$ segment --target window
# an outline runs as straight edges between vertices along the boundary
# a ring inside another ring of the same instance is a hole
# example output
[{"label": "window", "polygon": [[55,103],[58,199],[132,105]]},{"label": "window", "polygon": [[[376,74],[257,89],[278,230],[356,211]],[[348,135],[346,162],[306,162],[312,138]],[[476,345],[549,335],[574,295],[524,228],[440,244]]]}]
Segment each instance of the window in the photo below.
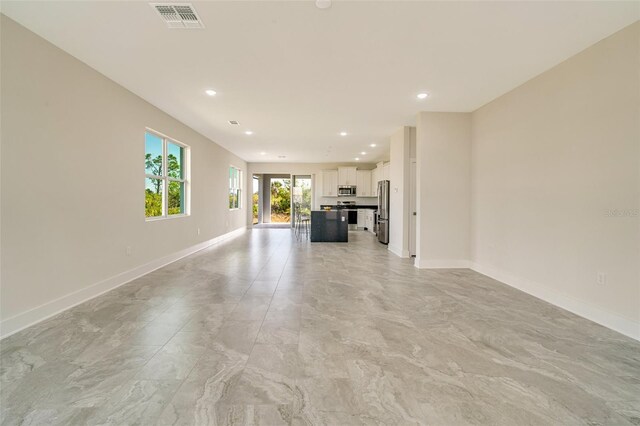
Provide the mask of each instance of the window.
[{"label": "window", "polygon": [[188,191],[189,187],[188,174],[188,163],[189,147],[159,134],[148,130],[145,134],[145,215],[147,219],[174,217],[188,214]]},{"label": "window", "polygon": [[243,171],[233,166],[229,166],[229,209],[240,209],[242,205],[241,200],[242,172]]}]

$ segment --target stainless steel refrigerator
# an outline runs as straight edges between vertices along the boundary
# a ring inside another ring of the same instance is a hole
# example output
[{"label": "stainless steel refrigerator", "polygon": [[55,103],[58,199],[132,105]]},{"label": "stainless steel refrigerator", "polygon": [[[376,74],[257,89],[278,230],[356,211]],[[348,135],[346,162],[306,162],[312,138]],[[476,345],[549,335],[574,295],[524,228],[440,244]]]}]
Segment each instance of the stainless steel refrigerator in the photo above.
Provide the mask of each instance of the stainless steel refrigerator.
[{"label": "stainless steel refrigerator", "polygon": [[378,219],[377,236],[380,243],[389,244],[389,204],[390,180],[383,180],[378,182]]}]

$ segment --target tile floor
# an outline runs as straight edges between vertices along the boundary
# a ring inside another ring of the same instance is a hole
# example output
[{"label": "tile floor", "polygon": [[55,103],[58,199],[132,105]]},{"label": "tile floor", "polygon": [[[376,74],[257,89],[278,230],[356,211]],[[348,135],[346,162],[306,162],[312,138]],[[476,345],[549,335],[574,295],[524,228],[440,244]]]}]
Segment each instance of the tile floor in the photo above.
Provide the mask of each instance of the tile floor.
[{"label": "tile floor", "polygon": [[640,424],[640,343],[545,303],[470,270],[418,270],[407,260],[393,256],[368,233],[352,233],[350,244],[314,244],[296,241],[288,230],[258,229],[184,259],[1,341],[1,424],[100,425],[104,424],[215,425],[247,424],[340,425],[482,424],[503,425],[619,425]]}]

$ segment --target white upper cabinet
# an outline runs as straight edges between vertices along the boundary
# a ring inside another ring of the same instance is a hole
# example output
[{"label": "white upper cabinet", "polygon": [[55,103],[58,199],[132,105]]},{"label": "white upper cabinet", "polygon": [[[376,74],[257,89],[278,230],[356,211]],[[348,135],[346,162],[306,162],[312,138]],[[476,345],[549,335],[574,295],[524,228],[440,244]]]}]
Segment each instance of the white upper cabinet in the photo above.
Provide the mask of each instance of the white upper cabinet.
[{"label": "white upper cabinet", "polygon": [[338,177],[338,170],[322,170],[322,195],[325,197],[337,197]]},{"label": "white upper cabinet", "polygon": [[358,197],[368,197],[373,196],[372,191],[372,172],[369,170],[357,170],[357,175],[356,184],[357,186],[356,193]]},{"label": "white upper cabinet", "polygon": [[357,172],[356,174],[357,168],[355,167],[338,167],[338,185],[348,185],[353,186],[357,185]]},{"label": "white upper cabinet", "polygon": [[373,169],[371,172],[371,195],[377,197],[378,193],[378,169]]},{"label": "white upper cabinet", "polygon": [[372,188],[371,192],[373,196],[377,197],[378,195],[378,182],[382,180],[383,180],[383,178],[382,167],[376,167],[378,168],[372,170]]},{"label": "white upper cabinet", "polygon": [[377,168],[371,171],[371,196],[378,196],[378,182],[384,180],[390,180],[390,163],[383,164],[381,161],[377,166]]}]

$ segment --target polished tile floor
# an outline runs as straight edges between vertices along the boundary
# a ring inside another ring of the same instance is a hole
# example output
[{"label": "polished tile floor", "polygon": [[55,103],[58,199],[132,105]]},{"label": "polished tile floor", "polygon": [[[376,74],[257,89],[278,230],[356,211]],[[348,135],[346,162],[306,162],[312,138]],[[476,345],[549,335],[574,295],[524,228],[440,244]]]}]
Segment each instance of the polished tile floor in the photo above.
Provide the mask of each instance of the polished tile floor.
[{"label": "polished tile floor", "polygon": [[408,260],[394,257],[367,232],[351,233],[349,244],[313,244],[295,241],[289,230],[267,229],[253,231],[200,252],[1,341],[1,424],[108,424],[213,425],[240,424],[346,425],[475,424],[508,425],[617,425],[640,424],[640,343],[632,340],[469,270],[416,270]]}]

